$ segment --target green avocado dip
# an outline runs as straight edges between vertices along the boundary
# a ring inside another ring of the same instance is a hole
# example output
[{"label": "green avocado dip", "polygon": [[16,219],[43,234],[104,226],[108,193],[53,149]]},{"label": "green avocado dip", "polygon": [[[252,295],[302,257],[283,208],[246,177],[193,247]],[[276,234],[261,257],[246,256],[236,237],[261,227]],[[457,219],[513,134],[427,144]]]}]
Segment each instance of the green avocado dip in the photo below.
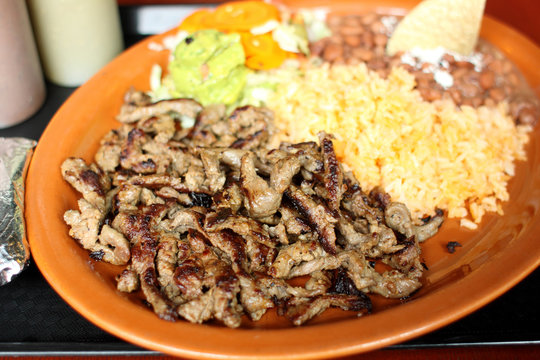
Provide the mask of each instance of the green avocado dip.
[{"label": "green avocado dip", "polygon": [[235,103],[241,95],[246,82],[248,70],[244,65],[245,61],[245,56],[241,41],[240,34],[225,34],[215,30],[203,30],[194,33],[183,40],[174,51],[174,56],[169,65],[169,71],[174,85],[171,92],[174,97],[187,97],[196,99],[204,106],[211,104],[220,103],[228,105]]}]

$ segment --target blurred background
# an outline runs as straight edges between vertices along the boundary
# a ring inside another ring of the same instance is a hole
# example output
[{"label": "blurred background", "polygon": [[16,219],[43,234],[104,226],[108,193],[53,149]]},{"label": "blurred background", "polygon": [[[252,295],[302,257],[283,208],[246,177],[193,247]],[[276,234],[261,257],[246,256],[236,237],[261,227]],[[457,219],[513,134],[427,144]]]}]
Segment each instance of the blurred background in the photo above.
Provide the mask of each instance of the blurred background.
[{"label": "blurred background", "polygon": [[[540,44],[540,23],[538,20],[538,14],[540,14],[540,1],[536,0],[515,0],[511,1],[505,0],[487,0],[486,5],[486,14],[503,22],[513,27],[528,36],[538,44]],[[130,6],[141,6],[140,11],[150,11],[145,8],[146,5],[169,5],[166,9],[170,10],[170,5],[186,4],[190,4],[196,6],[200,4],[215,4],[223,1],[202,0],[196,1],[168,0],[117,0],[120,7],[121,14]],[[158,15],[160,12],[155,12],[156,16],[167,16],[164,14]],[[411,3],[416,3],[420,1],[412,0]],[[129,12],[133,12],[132,8]]]}]

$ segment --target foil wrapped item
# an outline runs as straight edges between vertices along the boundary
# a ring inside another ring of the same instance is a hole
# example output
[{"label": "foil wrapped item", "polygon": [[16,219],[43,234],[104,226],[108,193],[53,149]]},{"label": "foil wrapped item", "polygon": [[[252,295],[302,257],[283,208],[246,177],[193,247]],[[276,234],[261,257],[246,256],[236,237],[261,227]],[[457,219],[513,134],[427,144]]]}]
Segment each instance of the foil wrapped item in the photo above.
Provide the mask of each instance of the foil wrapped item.
[{"label": "foil wrapped item", "polygon": [[7,284],[27,266],[30,256],[30,250],[26,236],[24,216],[24,189],[26,172],[36,141],[23,138],[0,138],[0,285]]}]

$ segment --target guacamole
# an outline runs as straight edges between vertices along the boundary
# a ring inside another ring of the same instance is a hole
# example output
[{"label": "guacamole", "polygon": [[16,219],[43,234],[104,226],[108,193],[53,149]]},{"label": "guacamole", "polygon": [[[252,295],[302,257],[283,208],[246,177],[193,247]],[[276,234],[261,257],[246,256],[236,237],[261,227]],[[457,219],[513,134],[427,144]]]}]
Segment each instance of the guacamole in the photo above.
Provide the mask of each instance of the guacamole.
[{"label": "guacamole", "polygon": [[201,30],[187,37],[175,48],[173,60],[169,64],[169,70],[174,86],[172,93],[175,97],[189,97],[195,99],[205,106],[215,103],[232,104],[239,98],[246,83],[246,77],[249,70],[244,66],[245,56],[241,41],[240,34],[225,34],[215,30]]}]

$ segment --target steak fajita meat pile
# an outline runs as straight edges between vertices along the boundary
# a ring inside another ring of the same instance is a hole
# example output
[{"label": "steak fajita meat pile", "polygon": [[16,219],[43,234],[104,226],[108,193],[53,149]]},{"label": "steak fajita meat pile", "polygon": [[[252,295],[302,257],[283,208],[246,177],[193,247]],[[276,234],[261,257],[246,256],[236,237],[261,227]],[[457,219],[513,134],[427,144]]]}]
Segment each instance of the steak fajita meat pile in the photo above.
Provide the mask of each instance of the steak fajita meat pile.
[{"label": "steak fajita meat pile", "polygon": [[[335,155],[331,135],[319,133],[319,143],[281,144],[277,149],[269,149],[268,145],[273,133],[272,111],[250,106],[238,108],[228,117],[224,106],[203,107],[193,100],[179,99],[152,103],[143,92],[129,91],[118,118],[123,125],[105,136],[92,164],[88,165],[81,158],[68,158],[62,165],[63,178],[82,194],[77,210],[68,210],[63,217],[70,227],[69,234],[88,250],[93,259],[126,267],[117,277],[119,291],[128,292],[141,291],[160,318],[173,321],[181,317],[197,324],[215,318],[230,327],[239,327],[244,313],[253,321],[258,320],[272,307],[298,326],[331,307],[368,314],[371,309],[370,292],[391,298],[405,298],[419,288],[423,269],[419,243],[436,233],[443,220],[442,213],[418,225],[414,224],[406,207],[390,200],[389,196],[376,189],[366,194],[350,172],[345,172]],[[303,277],[303,286],[291,285],[289,279]]]}]

